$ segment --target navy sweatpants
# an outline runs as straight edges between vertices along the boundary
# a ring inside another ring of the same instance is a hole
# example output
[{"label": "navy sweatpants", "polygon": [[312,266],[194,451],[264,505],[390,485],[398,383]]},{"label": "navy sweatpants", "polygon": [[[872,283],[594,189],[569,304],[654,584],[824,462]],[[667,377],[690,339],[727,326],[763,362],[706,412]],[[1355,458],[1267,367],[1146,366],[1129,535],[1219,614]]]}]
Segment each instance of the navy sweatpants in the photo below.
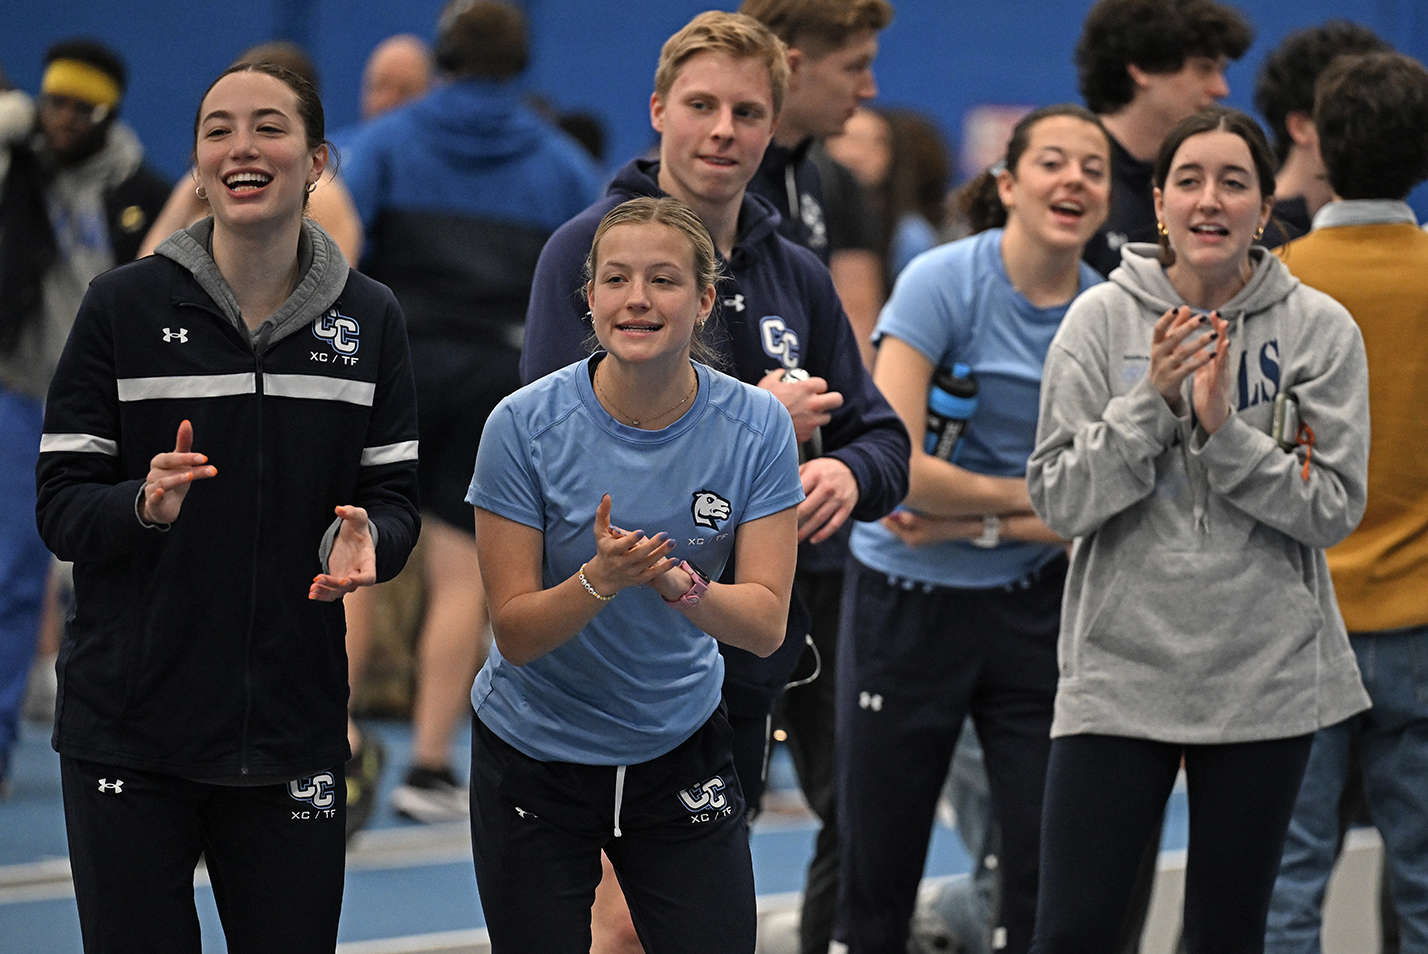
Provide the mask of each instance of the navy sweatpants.
[{"label": "navy sweatpants", "polygon": [[200,928],[194,901],[194,872],[201,856],[205,858],[230,954],[331,954],[336,943],[344,880],[346,789],[342,766],[293,782],[251,787],[221,786],[165,775],[60,757],[66,827],[85,954],[201,954]]},{"label": "navy sweatpants", "polygon": [[970,712],[983,745],[992,801],[1002,832],[1000,905],[993,946],[1021,954],[1029,948],[1036,906],[1042,801],[1057,678],[1056,647],[1066,560],[1060,556],[1018,585],[985,589],[960,589],[901,582],[853,561],[846,581],[840,638],[837,719],[841,882],[835,938],[846,943],[851,954],[903,954],[938,800],[965,715]]},{"label": "navy sweatpants", "polygon": [[590,950],[591,909],[601,874],[601,849],[608,855],[628,902],[634,926],[648,954],[753,954],[756,934],[755,891],[742,794],[730,753],[731,730],[720,710],[686,741],[657,759],[623,768],[535,760],[513,748],[476,718],[473,731],[471,778],[471,830],[478,888],[494,954],[538,954]]}]

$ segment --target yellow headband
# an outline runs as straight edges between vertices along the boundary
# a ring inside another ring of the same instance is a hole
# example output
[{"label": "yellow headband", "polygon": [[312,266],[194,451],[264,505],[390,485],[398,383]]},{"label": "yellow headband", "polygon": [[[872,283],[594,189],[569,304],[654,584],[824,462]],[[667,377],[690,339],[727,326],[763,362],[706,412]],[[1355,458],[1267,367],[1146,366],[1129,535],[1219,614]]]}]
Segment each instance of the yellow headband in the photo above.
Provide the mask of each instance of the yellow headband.
[{"label": "yellow headband", "polygon": [[107,73],[88,63],[72,59],[56,59],[47,66],[41,85],[41,93],[46,94],[68,96],[94,105],[112,108],[118,104],[122,92],[117,81]]}]

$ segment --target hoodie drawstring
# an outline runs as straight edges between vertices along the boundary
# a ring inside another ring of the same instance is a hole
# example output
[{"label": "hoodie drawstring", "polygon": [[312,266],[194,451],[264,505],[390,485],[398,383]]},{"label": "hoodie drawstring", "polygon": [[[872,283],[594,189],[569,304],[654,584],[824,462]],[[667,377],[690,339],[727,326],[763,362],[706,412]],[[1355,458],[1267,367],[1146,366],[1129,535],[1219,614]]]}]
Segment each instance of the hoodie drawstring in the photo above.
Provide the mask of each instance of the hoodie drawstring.
[{"label": "hoodie drawstring", "polygon": [[613,816],[613,836],[617,838],[622,837],[622,832],[620,826],[620,820],[626,772],[626,765],[620,765],[616,767],[615,782],[615,794]]},{"label": "hoodie drawstring", "polygon": [[[1193,423],[1183,438],[1183,453],[1187,474],[1191,480],[1193,504],[1193,523],[1196,530],[1202,533],[1208,533],[1208,507],[1209,485],[1204,467],[1189,450],[1194,428]],[[1233,334],[1227,344],[1228,353],[1232,353],[1234,345],[1244,340],[1243,328],[1246,312],[1242,309],[1237,314]],[[1192,423],[1194,418],[1193,405],[1193,379],[1191,389]],[[1238,399],[1237,393],[1233,398]]]}]

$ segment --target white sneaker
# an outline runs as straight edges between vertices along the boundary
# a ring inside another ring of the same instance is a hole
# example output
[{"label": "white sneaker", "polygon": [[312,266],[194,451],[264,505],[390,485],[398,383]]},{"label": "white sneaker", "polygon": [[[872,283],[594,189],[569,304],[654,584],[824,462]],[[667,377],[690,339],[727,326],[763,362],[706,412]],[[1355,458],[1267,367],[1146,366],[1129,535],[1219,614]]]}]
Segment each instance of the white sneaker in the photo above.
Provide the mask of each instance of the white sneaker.
[{"label": "white sneaker", "polygon": [[392,791],[391,803],[397,814],[415,821],[426,823],[462,820],[469,817],[468,789],[457,780],[448,766],[437,770],[414,766],[408,773],[404,783]]}]

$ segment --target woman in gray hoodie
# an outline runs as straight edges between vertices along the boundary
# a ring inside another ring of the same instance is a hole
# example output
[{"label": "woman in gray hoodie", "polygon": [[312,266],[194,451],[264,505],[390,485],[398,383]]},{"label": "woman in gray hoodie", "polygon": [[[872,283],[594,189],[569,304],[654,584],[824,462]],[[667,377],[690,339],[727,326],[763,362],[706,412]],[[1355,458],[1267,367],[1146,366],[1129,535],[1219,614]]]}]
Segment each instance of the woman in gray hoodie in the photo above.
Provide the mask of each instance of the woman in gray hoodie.
[{"label": "woman in gray hoodie", "polygon": [[1190,818],[1184,932],[1189,952],[1261,951],[1268,900],[1313,732],[1368,707],[1322,552],[1350,532],[1364,511],[1368,440],[1367,372],[1361,335],[1345,308],[1293,278],[1276,257],[1253,245],[1272,213],[1273,157],[1257,124],[1241,112],[1215,107],[1184,120],[1165,140],[1153,173],[1161,245],[1131,244],[1108,282],[1077,298],[1052,344],[1043,378],[1037,443],[1027,470],[1034,511],[1058,534],[1076,539],[1067,584],[1058,653],[1060,669],[1046,797],[1036,946],[1041,953],[1113,950],[1140,857],[1183,761],[1188,779]]}]

